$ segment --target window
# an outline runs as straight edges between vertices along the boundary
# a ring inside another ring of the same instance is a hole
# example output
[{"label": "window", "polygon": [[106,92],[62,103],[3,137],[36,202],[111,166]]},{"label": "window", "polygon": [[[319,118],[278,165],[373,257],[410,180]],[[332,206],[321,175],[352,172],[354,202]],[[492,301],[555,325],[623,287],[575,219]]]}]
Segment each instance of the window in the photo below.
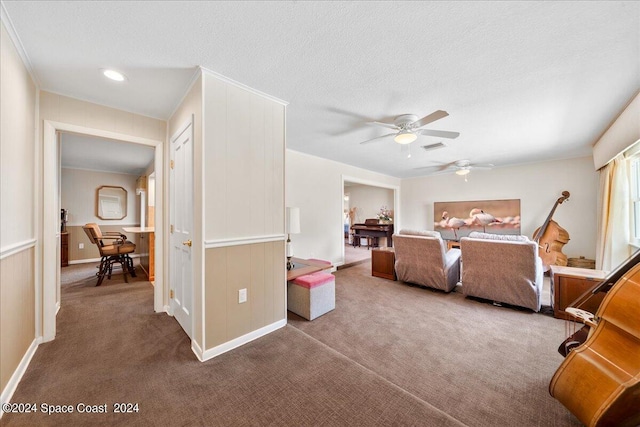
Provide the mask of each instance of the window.
[{"label": "window", "polygon": [[629,159],[630,173],[629,172],[630,180],[630,184],[631,230],[630,243],[640,248],[640,154],[637,154]]}]

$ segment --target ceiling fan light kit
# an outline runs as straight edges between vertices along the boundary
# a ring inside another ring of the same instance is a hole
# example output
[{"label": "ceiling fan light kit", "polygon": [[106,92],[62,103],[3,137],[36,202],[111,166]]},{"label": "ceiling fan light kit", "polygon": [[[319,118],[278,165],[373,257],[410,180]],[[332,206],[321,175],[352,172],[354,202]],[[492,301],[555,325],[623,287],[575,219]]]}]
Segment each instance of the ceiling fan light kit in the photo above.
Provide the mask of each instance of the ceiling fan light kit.
[{"label": "ceiling fan light kit", "polygon": [[394,137],[394,141],[397,143],[402,144],[409,144],[413,142],[417,139],[417,135],[414,133],[410,131],[406,130],[402,130]]},{"label": "ceiling fan light kit", "polygon": [[470,169],[460,169],[455,171],[455,174],[462,176],[466,175],[470,173]]}]

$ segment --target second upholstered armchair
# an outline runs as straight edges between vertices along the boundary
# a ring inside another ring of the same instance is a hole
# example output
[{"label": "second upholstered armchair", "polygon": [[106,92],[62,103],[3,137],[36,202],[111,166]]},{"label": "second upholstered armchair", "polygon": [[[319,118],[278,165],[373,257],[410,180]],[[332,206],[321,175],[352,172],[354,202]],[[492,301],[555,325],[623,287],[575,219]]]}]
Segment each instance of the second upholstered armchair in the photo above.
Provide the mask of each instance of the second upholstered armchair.
[{"label": "second upholstered armchair", "polygon": [[397,278],[402,281],[450,292],[454,289],[460,278],[460,249],[451,249],[447,251],[446,245],[438,232],[430,231],[417,231],[403,229],[393,237],[395,252],[395,267]]}]

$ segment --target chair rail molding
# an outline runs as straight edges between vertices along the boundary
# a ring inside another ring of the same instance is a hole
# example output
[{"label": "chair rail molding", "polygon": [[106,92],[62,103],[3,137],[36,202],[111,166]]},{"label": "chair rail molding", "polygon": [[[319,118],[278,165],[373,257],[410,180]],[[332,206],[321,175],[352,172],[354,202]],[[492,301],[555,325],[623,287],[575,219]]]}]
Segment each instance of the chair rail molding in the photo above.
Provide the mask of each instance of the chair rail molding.
[{"label": "chair rail molding", "polygon": [[243,237],[224,239],[205,240],[204,245],[206,249],[223,247],[243,245],[259,243],[265,243],[277,241],[285,241],[285,234],[275,234],[277,235],[255,236]]},{"label": "chair rail molding", "polygon": [[3,248],[0,248],[0,260],[4,259],[21,252],[36,246],[37,241],[35,238],[12,244],[7,246]]}]

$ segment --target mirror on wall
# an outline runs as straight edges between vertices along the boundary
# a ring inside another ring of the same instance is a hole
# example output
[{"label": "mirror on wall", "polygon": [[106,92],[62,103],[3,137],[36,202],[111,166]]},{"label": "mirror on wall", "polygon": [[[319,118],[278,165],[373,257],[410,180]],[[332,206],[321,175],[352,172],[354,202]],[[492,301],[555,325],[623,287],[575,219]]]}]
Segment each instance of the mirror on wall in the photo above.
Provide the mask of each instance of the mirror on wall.
[{"label": "mirror on wall", "polygon": [[102,186],[97,189],[96,205],[97,217],[104,220],[117,220],[125,218],[127,214],[127,192],[123,187],[113,186]]}]

